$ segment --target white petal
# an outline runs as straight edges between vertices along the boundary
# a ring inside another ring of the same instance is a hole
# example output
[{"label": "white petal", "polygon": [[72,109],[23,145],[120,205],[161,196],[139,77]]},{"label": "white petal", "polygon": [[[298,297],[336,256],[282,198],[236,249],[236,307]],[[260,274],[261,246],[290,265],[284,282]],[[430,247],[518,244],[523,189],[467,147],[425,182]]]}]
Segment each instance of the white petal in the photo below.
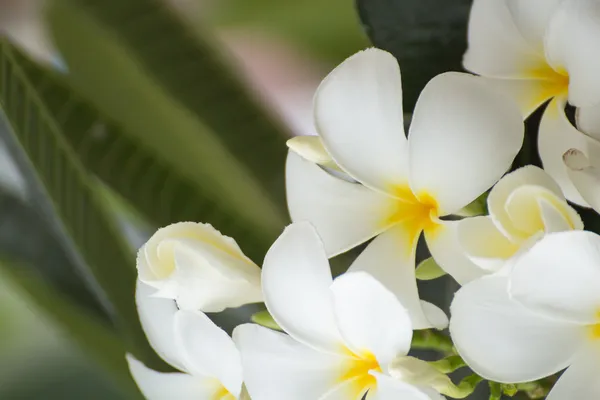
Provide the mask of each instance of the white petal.
[{"label": "white petal", "polygon": [[600,8],[597,0],[564,0],[553,16],[546,33],[546,57],[554,69],[568,71],[569,79],[569,102],[577,107],[583,107],[598,104],[600,100],[600,76],[597,72],[600,68],[600,55],[597,50],[597,45],[600,40]]},{"label": "white petal", "polygon": [[387,365],[396,357],[400,355],[406,355],[410,349],[412,337],[412,325],[409,314],[393,293],[389,291],[378,281],[370,275],[364,272],[350,272],[335,279],[331,289],[333,291],[335,310],[339,328],[349,348],[359,356],[366,351],[374,355],[381,366]]},{"label": "white petal", "polygon": [[330,288],[333,281],[328,261],[322,244],[313,226],[305,222],[299,222],[288,226],[267,253],[263,265],[262,276],[265,304],[276,322],[295,339],[310,346],[327,351],[335,351],[342,342],[336,323],[332,295]]},{"label": "white petal", "polygon": [[502,232],[498,230],[491,217],[486,216],[462,219],[458,224],[458,239],[461,246],[470,260],[480,267],[488,271],[498,271],[505,263],[510,258],[519,250],[519,246],[511,242]]},{"label": "white petal", "polygon": [[564,156],[564,162],[568,169],[567,173],[573,184],[583,198],[595,211],[600,213],[600,170],[591,164],[590,160],[586,157],[584,153],[575,149],[570,149]]},{"label": "white petal", "polygon": [[587,206],[587,204],[574,186],[569,177],[563,159],[563,155],[570,149],[578,149],[592,159],[596,155],[600,155],[600,143],[576,129],[568,120],[564,112],[565,98],[552,100],[545,111],[540,124],[538,142],[539,153],[543,164],[544,170],[559,184],[567,199],[582,206]]},{"label": "white petal", "polygon": [[554,386],[546,400],[592,399],[596,399],[600,398],[600,381],[598,377],[600,373],[600,346],[590,346],[592,347],[583,349],[573,361],[571,365],[560,378]]},{"label": "white petal", "polygon": [[486,379],[506,383],[513,383],[537,380],[555,373],[566,367],[582,342],[583,336],[579,326],[545,318],[530,311],[509,298],[507,289],[508,281],[506,277],[490,276],[478,280],[466,285],[458,291],[451,306],[450,332],[458,352],[473,370]]},{"label": "white petal", "polygon": [[350,267],[348,272],[364,271],[370,274],[394,294],[409,313],[414,329],[425,329],[433,327],[444,329],[447,325],[447,318],[440,320],[439,315],[442,311],[438,309],[440,313],[434,313],[431,309],[431,314],[436,320],[430,321],[424,311],[423,305],[420,300],[415,275],[415,254],[417,238],[402,225],[398,225],[375,238],[357,258]]},{"label": "white petal", "polygon": [[441,215],[447,215],[464,207],[496,183],[511,165],[522,144],[524,128],[520,111],[505,95],[490,88],[485,81],[472,75],[457,73],[445,73],[432,79],[421,93],[417,103],[410,128],[409,141],[410,169],[410,184],[417,197],[427,194],[438,202]]},{"label": "white petal", "polygon": [[576,127],[583,132],[596,140],[600,140],[600,103],[594,106],[586,107],[578,107],[576,110]]},{"label": "white petal", "polygon": [[136,288],[136,301],[139,318],[147,338],[149,342],[158,355],[171,365],[182,371],[186,371],[182,359],[181,355],[175,343],[174,329],[174,316],[179,311],[174,300],[158,298],[153,296],[156,290],[138,280]]},{"label": "white petal", "polygon": [[364,242],[386,229],[390,226],[389,216],[393,211],[397,200],[372,190],[358,183],[351,183],[330,175],[318,166],[303,159],[290,151],[286,166],[286,186],[288,207],[293,222],[308,221],[315,226],[324,243],[328,256],[332,256],[346,251]]},{"label": "white petal", "polygon": [[550,21],[556,10],[563,0],[506,0],[506,4],[509,10],[513,20],[520,33],[528,42],[531,46],[540,51],[543,51],[544,45],[544,37]]},{"label": "white petal", "polygon": [[487,77],[506,77],[517,78],[532,77],[532,72],[545,63],[543,52],[530,45],[525,40],[518,30],[508,9],[506,1],[492,0],[474,0],[469,20],[468,41],[468,48],[463,61],[465,68],[470,71]]},{"label": "white petal", "polygon": [[392,55],[382,50],[373,48],[358,53],[349,58],[329,74],[321,84],[315,96],[314,105],[316,128],[328,152],[341,168],[353,177],[368,186],[384,191],[389,191],[391,186],[407,184],[406,138],[404,133],[400,69],[396,60]]},{"label": "white petal", "polygon": [[542,313],[550,318],[557,318],[584,324],[596,323],[600,318],[600,258],[600,237],[594,233],[585,231],[572,231],[548,234],[517,260],[511,276],[510,292],[513,298],[528,307]]},{"label": "white petal", "polygon": [[441,400],[445,398],[432,389],[414,386],[386,375],[374,372],[372,373],[377,379],[377,388],[370,390],[367,396],[367,400]]},{"label": "white petal", "polygon": [[343,374],[343,364],[346,360],[339,356],[319,352],[296,341],[289,336],[257,325],[245,324],[237,327],[234,331],[233,336],[241,354],[244,372],[245,383],[252,400],[295,400],[318,399],[344,381],[339,379]]},{"label": "white petal", "polygon": [[175,317],[175,338],[187,368],[192,374],[216,378],[232,395],[238,397],[241,391],[243,379],[240,355],[232,340],[227,333],[217,326],[204,313],[189,311],[179,311]]},{"label": "white petal", "polygon": [[511,218],[506,208],[509,199],[517,189],[526,185],[546,189],[563,200],[564,198],[561,190],[557,183],[545,172],[539,168],[534,166],[525,166],[504,176],[494,187],[489,194],[487,202],[490,215],[496,226],[503,234],[512,240],[518,242],[526,239],[530,236],[530,232],[525,232],[520,229]]},{"label": "white petal", "polygon": [[131,373],[135,381],[145,398],[149,400],[168,400],[175,399],[188,400],[209,399],[213,398],[221,388],[217,380],[210,378],[194,377],[190,375],[182,373],[162,373],[150,369],[132,356],[127,355],[127,359]]},{"label": "white petal", "polygon": [[556,199],[542,197],[538,199],[541,215],[545,229],[545,233],[561,232],[575,229],[579,230],[583,229],[583,223],[577,212],[565,203],[556,202]]},{"label": "white petal", "polygon": [[220,312],[227,308],[234,308],[251,303],[262,302],[262,294],[260,280],[261,271],[256,265],[245,260],[234,257],[217,249],[204,248],[200,242],[185,240],[176,240],[173,247],[176,269],[169,279],[174,285],[175,298],[180,309],[191,310],[200,310],[206,312]]},{"label": "white petal", "polygon": [[548,71],[542,71],[539,78],[534,79],[528,78],[519,79],[501,78],[483,78],[491,86],[495,89],[502,92],[517,104],[522,113],[523,119],[527,118],[530,114],[551,98],[562,94],[568,90],[568,78],[562,77],[554,72],[548,67]]},{"label": "white petal", "polygon": [[445,221],[434,230],[425,231],[425,236],[428,248],[436,262],[461,285],[478,278],[488,273],[488,272],[477,266],[468,258],[466,253],[460,244],[458,234],[459,221]]}]

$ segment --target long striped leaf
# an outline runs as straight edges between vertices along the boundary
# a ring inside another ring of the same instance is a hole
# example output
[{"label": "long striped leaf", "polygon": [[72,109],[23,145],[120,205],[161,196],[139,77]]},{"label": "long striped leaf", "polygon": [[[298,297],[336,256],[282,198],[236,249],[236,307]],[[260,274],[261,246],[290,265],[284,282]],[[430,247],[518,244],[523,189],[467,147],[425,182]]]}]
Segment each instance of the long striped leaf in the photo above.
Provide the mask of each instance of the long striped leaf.
[{"label": "long striped leaf", "polygon": [[[162,367],[162,363],[148,345],[140,325],[134,301],[134,289],[136,277],[133,251],[122,239],[120,230],[98,195],[95,184],[64,137],[59,123],[45,105],[39,93],[43,90],[43,84],[34,87],[19,64],[11,47],[3,41],[0,62],[0,104],[11,125],[13,133],[32,164],[52,203],[65,231],[85,261],[91,284],[98,286],[115,324],[126,340],[129,350],[150,364]],[[68,102],[61,111],[66,118],[69,112]]]}]

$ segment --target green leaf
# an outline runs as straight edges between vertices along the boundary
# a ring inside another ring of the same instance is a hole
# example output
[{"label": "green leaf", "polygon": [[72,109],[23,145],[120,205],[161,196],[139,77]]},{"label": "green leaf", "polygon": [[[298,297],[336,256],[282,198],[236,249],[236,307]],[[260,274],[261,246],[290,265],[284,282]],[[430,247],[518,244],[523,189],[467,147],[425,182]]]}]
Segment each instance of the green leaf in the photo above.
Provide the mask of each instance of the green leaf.
[{"label": "green leaf", "polygon": [[[103,296],[102,300],[118,329],[125,337],[130,351],[140,359],[153,366],[164,369],[164,365],[148,345],[140,324],[134,300],[134,291],[136,278],[135,261],[132,250],[123,239],[114,219],[98,196],[97,187],[65,139],[57,119],[44,104],[39,92],[43,89],[43,85],[33,86],[15,57],[13,50],[6,42],[2,42],[2,50],[0,62],[0,104],[11,125],[11,130],[36,172],[61,222],[61,226],[85,261],[87,275],[92,285],[96,285]],[[60,117],[68,119],[70,110],[66,102]]]},{"label": "green leaf", "polygon": [[68,254],[46,221],[40,216],[38,212],[22,199],[7,191],[0,189],[0,252],[0,258],[14,260],[21,265],[29,267],[32,271],[36,271],[42,279],[63,295],[65,299],[77,304],[89,314],[93,315],[108,323],[109,318],[102,306],[79,275],[78,266],[69,258]]},{"label": "green leaf", "polygon": [[421,262],[417,267],[416,271],[416,275],[417,279],[422,280],[431,280],[436,279],[443,276],[447,274],[435,261],[434,259],[430,257]]},{"label": "green leaf", "polygon": [[471,0],[356,0],[358,12],[366,32],[374,45],[390,52],[398,59],[402,73],[405,111],[412,111],[419,95],[426,83],[436,75],[451,70],[462,70],[462,58],[466,50],[467,24]]},{"label": "green leaf", "polygon": [[255,323],[262,326],[275,330],[281,331],[281,328],[273,318],[267,309],[256,313],[252,315],[251,320]]},{"label": "green leaf", "polygon": [[[146,0],[54,0],[47,9],[55,40],[69,68],[68,81],[73,88],[87,99],[119,129],[119,140],[162,164],[167,176],[157,174],[147,160],[136,158],[129,161],[138,170],[125,181],[133,185],[132,178],[145,179],[149,186],[159,180],[170,186],[172,177],[184,177],[189,184],[176,194],[186,201],[191,187],[210,200],[209,207],[222,209],[232,223],[249,227],[257,242],[261,242],[261,257],[287,221],[283,185],[284,167],[287,150],[285,144],[286,132],[249,94],[205,37],[185,25],[158,1]],[[164,207],[172,206],[172,196],[155,192],[150,195]],[[109,152],[112,166],[125,159],[123,154]]]},{"label": "green leaf", "polygon": [[41,312],[44,316],[54,323],[85,352],[93,357],[96,362],[106,370],[120,387],[127,394],[127,398],[142,399],[141,395],[130,378],[124,355],[126,350],[119,338],[114,333],[110,327],[90,316],[76,304],[67,300],[57,293],[25,265],[15,263],[2,259],[0,263],[0,277],[9,281],[17,290],[28,304],[34,306],[35,311]]}]

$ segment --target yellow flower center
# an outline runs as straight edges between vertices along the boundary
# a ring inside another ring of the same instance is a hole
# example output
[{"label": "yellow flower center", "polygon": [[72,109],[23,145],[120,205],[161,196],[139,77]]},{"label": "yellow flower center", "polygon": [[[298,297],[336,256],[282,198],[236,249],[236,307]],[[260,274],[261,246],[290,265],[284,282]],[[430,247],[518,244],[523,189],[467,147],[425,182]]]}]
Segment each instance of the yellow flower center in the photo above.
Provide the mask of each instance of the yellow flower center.
[{"label": "yellow flower center", "polygon": [[215,393],[211,400],[236,400],[236,397],[233,395],[223,386],[222,386],[219,381],[219,386],[220,386]]},{"label": "yellow flower center", "polygon": [[401,223],[409,233],[411,242],[411,249],[422,231],[435,229],[439,224],[439,207],[435,198],[426,192],[416,196],[408,186],[401,186],[394,188],[393,192],[398,199],[395,204],[394,208],[385,222],[386,225],[397,224]]},{"label": "yellow flower center", "polygon": [[534,70],[529,72],[528,76],[532,78],[541,80],[542,86],[538,94],[532,101],[534,102],[533,107],[536,107],[543,103],[549,99],[568,92],[569,82],[569,76],[567,70],[556,70],[552,68],[547,64],[545,64]]},{"label": "yellow flower center", "polygon": [[348,398],[353,399],[360,399],[368,390],[376,385],[376,378],[368,373],[371,371],[376,371],[381,372],[381,368],[375,356],[369,352],[365,352],[357,355],[348,349],[346,349],[347,352],[352,358],[348,363],[344,365],[343,372],[339,380],[340,383],[350,381]]},{"label": "yellow flower center", "polygon": [[592,340],[600,340],[600,323],[593,325],[590,328],[590,332]]}]

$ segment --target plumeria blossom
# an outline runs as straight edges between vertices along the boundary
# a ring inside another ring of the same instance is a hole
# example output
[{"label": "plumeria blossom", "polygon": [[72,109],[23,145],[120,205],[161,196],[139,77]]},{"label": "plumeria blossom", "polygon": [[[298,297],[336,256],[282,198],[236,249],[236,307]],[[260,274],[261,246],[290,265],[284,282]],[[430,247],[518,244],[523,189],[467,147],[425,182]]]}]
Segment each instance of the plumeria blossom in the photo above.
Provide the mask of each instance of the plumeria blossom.
[{"label": "plumeria blossom", "polygon": [[153,295],[164,298],[175,299],[180,309],[201,310],[205,312],[219,312],[229,307],[238,307],[245,304],[263,301],[260,283],[260,268],[244,255],[235,240],[222,234],[208,224],[181,222],[159,229],[138,252],[137,265],[140,281],[159,290]]},{"label": "plumeria blossom", "polygon": [[141,322],[150,344],[165,361],[181,372],[167,373],[158,372],[150,369],[129,354],[127,358],[132,375],[147,400],[168,400],[172,399],[193,400],[229,400],[244,399],[242,369],[239,352],[231,338],[205,315],[198,311],[179,310],[173,300],[158,298],[152,295],[156,290],[138,281],[136,299]]},{"label": "plumeria blossom", "polygon": [[317,229],[324,242],[327,254],[331,257],[379,235],[370,246],[376,247],[378,256],[394,267],[386,279],[377,278],[386,284],[395,280],[396,269],[404,269],[403,276],[414,275],[415,247],[420,234],[424,232],[429,248],[437,262],[459,282],[467,282],[482,272],[459,252],[456,237],[456,223],[440,219],[460,210],[492,186],[509,168],[522,143],[524,127],[519,110],[506,96],[491,89],[484,80],[468,74],[448,73],[435,77],[423,90],[415,108],[408,137],[404,134],[400,69],[394,57],[383,50],[369,49],[352,56],[335,69],[321,84],[315,96],[315,124],[325,152],[346,175],[346,179],[327,172],[313,161],[328,160],[313,139],[306,157],[298,138],[291,142],[292,150],[288,156],[286,176],[288,206],[293,221],[310,221]]},{"label": "plumeria blossom", "polygon": [[[569,148],[576,148],[590,156],[600,157],[599,137],[589,133],[598,131],[599,125],[595,123],[600,105],[600,54],[597,50],[597,44],[600,40],[600,4],[595,0],[474,0],[469,23],[468,50],[464,57],[464,65],[466,69],[487,78],[495,85],[511,95],[519,105],[525,117],[529,115],[547,100],[552,99],[542,118],[539,134],[539,151],[545,168],[561,186],[568,199],[582,205],[587,204],[570,180],[561,157]],[[575,129],[568,120],[564,112],[567,101],[572,105],[580,108],[578,112],[578,124],[586,134]],[[588,129],[591,124],[597,129]]]},{"label": "plumeria blossom", "polygon": [[409,314],[396,297],[374,278],[364,272],[351,272],[333,280],[324,248],[314,228],[309,223],[297,223],[288,227],[268,252],[263,267],[263,288],[266,306],[277,323],[286,331],[287,335],[253,324],[240,325],[235,329],[233,337],[241,353],[247,389],[253,400],[339,400],[344,399],[361,400],[366,393],[369,400],[399,399],[440,400],[444,398],[433,388],[402,379],[402,368],[395,368],[396,379],[389,376],[389,364],[408,354],[412,336],[412,326]]},{"label": "plumeria blossom", "polygon": [[459,224],[458,229],[459,242],[469,258],[477,265],[490,272],[498,271],[517,255],[525,251],[545,234],[554,232],[583,229],[583,223],[575,210],[569,206],[556,182],[540,168],[533,166],[526,166],[504,176],[492,189],[487,200],[489,215],[463,219]]},{"label": "plumeria blossom", "polygon": [[509,383],[532,381],[554,374],[568,367],[548,396],[547,400],[600,399],[600,286],[600,236],[583,230],[548,234],[518,259],[510,274],[485,277],[462,287],[456,295],[451,308],[452,314],[450,329],[456,348],[471,368],[486,379]]}]

